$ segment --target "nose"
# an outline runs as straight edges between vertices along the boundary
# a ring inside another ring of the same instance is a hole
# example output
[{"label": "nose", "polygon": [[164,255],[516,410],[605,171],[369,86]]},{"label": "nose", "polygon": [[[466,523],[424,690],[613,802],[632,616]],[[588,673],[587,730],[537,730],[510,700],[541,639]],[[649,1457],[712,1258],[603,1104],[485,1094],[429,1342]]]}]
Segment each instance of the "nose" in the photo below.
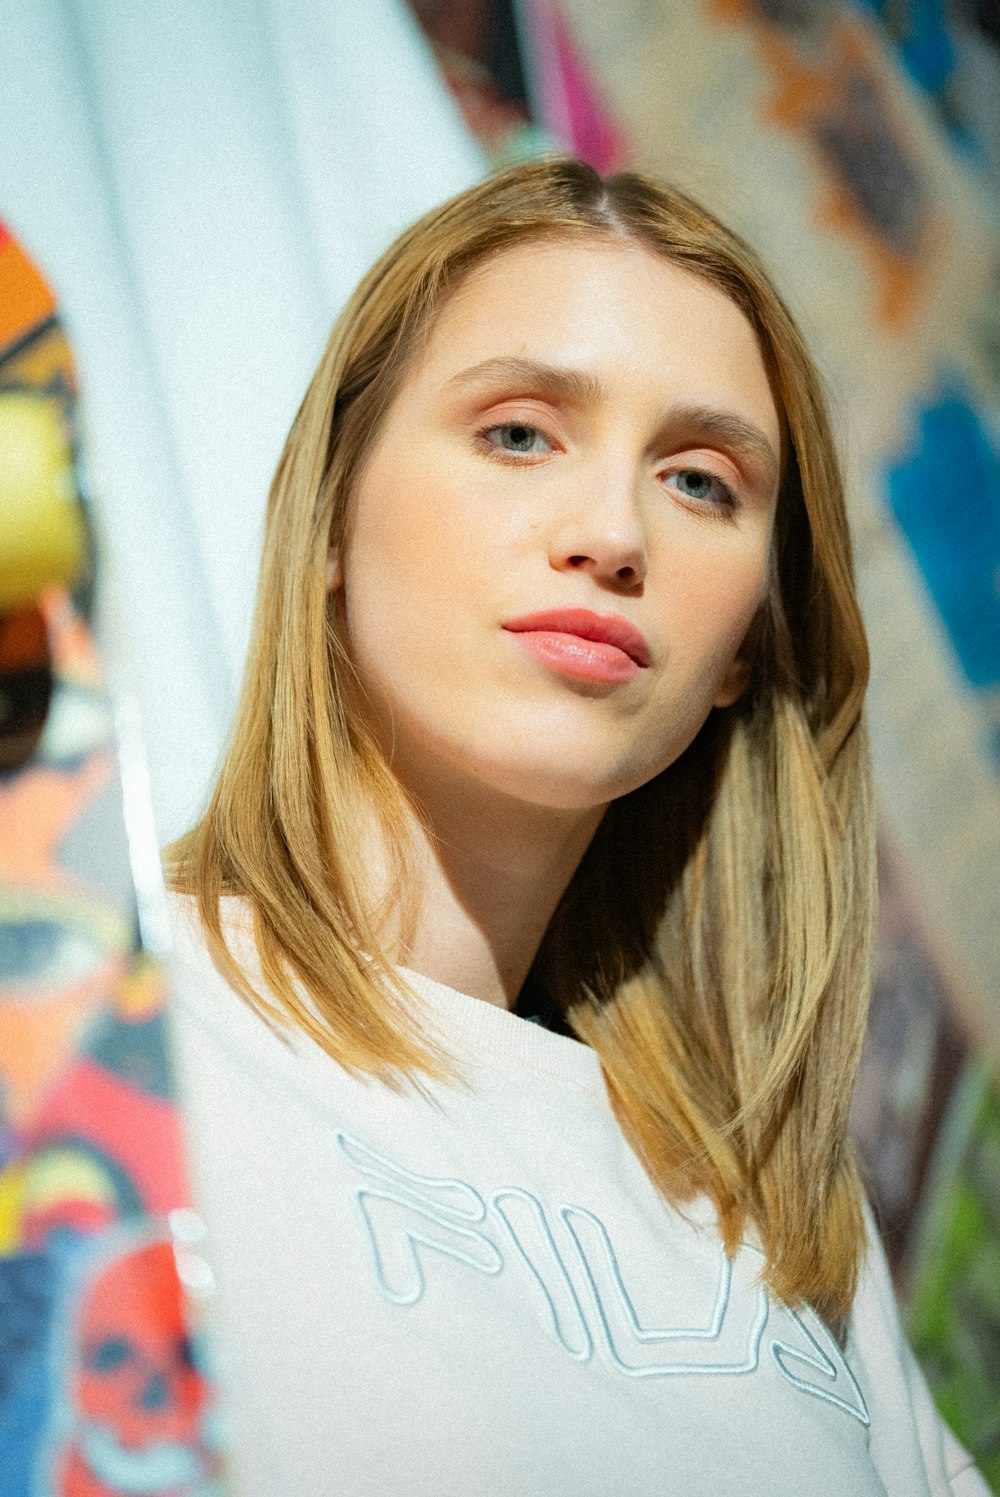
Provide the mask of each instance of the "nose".
[{"label": "nose", "polygon": [[639,476],[621,463],[613,473],[605,470],[599,479],[595,474],[593,489],[586,494],[576,493],[555,521],[549,534],[549,562],[556,571],[586,571],[603,586],[618,591],[633,591],[641,587],[648,570],[647,540],[637,495]]}]

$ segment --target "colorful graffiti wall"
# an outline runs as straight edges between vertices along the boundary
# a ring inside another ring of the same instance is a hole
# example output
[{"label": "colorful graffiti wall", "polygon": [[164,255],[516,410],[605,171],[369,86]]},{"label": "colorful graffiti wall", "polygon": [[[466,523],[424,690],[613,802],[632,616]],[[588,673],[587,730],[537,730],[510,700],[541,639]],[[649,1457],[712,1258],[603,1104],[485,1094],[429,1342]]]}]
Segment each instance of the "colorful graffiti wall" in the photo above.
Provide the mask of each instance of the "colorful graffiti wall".
[{"label": "colorful graffiti wall", "polygon": [[0,1468],[4,1497],[105,1497],[125,1493],[204,1497],[221,1489],[212,1395],[199,1336],[200,1311],[211,1288],[210,1270],[199,1252],[201,1222],[190,1208],[165,1030],[164,965],[143,939],[132,876],[115,714],[91,622],[95,575],[77,448],[77,391],[73,360],[52,293],[19,244],[0,226],[0,803]]}]

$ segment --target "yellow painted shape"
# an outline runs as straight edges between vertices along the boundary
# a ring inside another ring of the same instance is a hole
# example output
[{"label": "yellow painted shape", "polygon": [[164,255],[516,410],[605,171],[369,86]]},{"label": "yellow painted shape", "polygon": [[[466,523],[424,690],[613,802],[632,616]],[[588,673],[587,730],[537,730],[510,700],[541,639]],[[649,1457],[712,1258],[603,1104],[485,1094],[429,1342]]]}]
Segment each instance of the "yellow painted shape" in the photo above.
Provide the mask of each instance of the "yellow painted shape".
[{"label": "yellow painted shape", "polygon": [[23,1192],[23,1203],[25,1211],[42,1211],[67,1199],[92,1201],[104,1204],[114,1201],[114,1188],[106,1172],[97,1161],[73,1149],[63,1147],[49,1150],[26,1164]]},{"label": "yellow painted shape", "polygon": [[11,391],[0,394],[0,611],[32,601],[51,583],[71,583],[84,567],[87,543],[79,502],[72,453],[58,405],[54,401],[23,392]]},{"label": "yellow painted shape", "polygon": [[21,1249],[21,1222],[23,1218],[24,1171],[21,1165],[10,1165],[0,1173],[0,1257],[9,1256]]}]

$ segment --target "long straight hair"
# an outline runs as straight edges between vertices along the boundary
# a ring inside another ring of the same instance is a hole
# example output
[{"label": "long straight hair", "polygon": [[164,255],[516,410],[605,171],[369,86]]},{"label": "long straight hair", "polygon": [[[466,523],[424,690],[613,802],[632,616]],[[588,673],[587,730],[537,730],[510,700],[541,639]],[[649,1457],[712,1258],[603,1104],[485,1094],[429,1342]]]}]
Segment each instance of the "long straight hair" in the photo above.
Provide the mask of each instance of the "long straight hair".
[{"label": "long straight hair", "polygon": [[[166,853],[171,886],[195,896],[211,956],[231,984],[274,1025],[297,1024],[343,1066],[401,1089],[425,1076],[454,1082],[458,1065],[421,1024],[419,1006],[391,980],[393,952],[382,951],[387,909],[370,907],[358,836],[361,814],[376,814],[390,855],[391,903],[412,887],[411,807],[357,709],[354,682],[326,590],[327,549],[341,540],[353,487],[411,359],[451,292],[487,259],[529,242],[611,238],[633,242],[722,290],[754,327],[786,432],[768,593],[756,624],[752,680],[736,706],[714,710],[687,752],[650,783],[613,802],[550,924],[532,970],[575,1034],[598,1053],[618,1121],[656,1186],[676,1204],[703,1193],[713,1200],[728,1252],[752,1229],[766,1252],[765,1280],[785,1302],[810,1302],[833,1324],[849,1313],[864,1245],[860,1176],[847,1134],[848,1107],[866,1022],[875,901],[870,769],[862,709],[869,659],[855,592],[842,483],[818,377],[794,323],[751,248],[686,196],[635,172],[602,179],[585,164],[557,156],[507,169],[432,211],[401,236],[366,275],[338,319],[285,446],[271,490],[250,652],[230,745],[204,817]],[[251,912],[258,960],[250,974],[227,946],[220,899],[239,894]]]}]

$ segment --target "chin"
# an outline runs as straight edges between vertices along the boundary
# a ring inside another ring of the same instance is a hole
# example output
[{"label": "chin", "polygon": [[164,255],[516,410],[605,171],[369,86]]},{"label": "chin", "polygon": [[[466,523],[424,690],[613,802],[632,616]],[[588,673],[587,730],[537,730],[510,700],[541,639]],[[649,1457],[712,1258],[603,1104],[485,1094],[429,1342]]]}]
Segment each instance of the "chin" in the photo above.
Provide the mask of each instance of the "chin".
[{"label": "chin", "polygon": [[520,761],[516,764],[479,764],[479,778],[493,788],[520,802],[557,811],[581,813],[603,809],[611,802],[640,787],[660,771],[656,768],[645,771],[608,770],[604,767],[567,763],[565,755],[558,764]]}]

